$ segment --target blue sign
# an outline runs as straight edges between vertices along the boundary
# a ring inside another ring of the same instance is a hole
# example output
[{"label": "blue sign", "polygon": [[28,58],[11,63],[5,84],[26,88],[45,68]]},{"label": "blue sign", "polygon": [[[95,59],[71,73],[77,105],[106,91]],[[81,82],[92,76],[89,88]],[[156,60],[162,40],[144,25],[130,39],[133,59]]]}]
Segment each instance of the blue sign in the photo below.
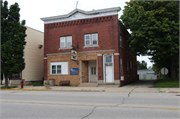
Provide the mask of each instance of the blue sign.
[{"label": "blue sign", "polygon": [[70,68],[70,75],[79,75],[79,68]]},{"label": "blue sign", "polygon": [[70,72],[79,72],[79,68],[70,68]]},{"label": "blue sign", "polygon": [[70,75],[79,75],[79,73],[72,73],[71,71]]}]

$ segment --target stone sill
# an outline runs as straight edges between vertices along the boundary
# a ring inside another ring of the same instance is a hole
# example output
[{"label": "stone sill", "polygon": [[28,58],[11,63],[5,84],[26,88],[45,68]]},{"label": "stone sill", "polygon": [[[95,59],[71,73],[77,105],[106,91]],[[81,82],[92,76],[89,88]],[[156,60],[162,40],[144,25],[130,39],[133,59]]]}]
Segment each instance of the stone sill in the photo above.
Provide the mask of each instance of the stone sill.
[{"label": "stone sill", "polygon": [[64,48],[59,48],[59,50],[61,50],[72,49],[72,47],[62,47]]},{"label": "stone sill", "polygon": [[84,46],[84,48],[88,48],[95,47],[99,47],[99,45],[90,45],[88,46]]}]

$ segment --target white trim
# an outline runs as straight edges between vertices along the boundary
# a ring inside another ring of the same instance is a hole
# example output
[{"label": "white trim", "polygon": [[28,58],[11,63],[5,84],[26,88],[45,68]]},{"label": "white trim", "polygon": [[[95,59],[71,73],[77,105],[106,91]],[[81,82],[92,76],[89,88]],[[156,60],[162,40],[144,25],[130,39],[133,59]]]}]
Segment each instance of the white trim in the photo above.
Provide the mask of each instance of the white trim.
[{"label": "white trim", "polygon": [[102,54],[97,54],[97,56],[102,56]]},{"label": "white trim", "polygon": [[114,55],[121,55],[118,53],[114,53]]},{"label": "white trim", "polygon": [[70,49],[72,49],[72,47],[63,47],[59,48],[59,50]]},{"label": "white trim", "polygon": [[105,64],[105,56],[107,55],[111,55],[112,57],[112,83],[114,83],[114,55],[112,54],[103,54],[103,82],[106,83],[105,78],[105,67],[106,69]]},{"label": "white trim", "polygon": [[87,45],[82,48],[94,47],[99,47],[99,45]]},{"label": "white trim", "polygon": [[58,22],[69,21],[82,19],[86,19],[100,17],[105,16],[118,15],[118,11],[122,10],[121,9],[120,7],[113,7],[115,8],[110,8],[97,10],[89,11],[85,11],[78,9],[76,9],[69,13],[65,15],[62,15],[50,17],[40,18],[43,22],[44,20],[44,24],[54,23]]},{"label": "white trim", "polygon": [[47,59],[47,57],[44,57],[44,59]]}]

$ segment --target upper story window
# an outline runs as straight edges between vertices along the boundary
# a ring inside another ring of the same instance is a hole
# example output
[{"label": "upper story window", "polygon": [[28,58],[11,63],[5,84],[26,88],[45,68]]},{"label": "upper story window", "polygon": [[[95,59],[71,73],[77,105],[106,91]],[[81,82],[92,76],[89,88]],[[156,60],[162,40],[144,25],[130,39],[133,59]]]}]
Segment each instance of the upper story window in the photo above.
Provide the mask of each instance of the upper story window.
[{"label": "upper story window", "polygon": [[98,34],[97,33],[95,34],[85,34],[85,40],[84,43],[85,41],[85,46],[89,46],[98,45]]},{"label": "upper story window", "polygon": [[72,36],[67,36],[63,37],[60,37],[60,48],[71,48],[72,46]]},{"label": "upper story window", "polygon": [[120,35],[120,47],[122,47],[122,35]]}]

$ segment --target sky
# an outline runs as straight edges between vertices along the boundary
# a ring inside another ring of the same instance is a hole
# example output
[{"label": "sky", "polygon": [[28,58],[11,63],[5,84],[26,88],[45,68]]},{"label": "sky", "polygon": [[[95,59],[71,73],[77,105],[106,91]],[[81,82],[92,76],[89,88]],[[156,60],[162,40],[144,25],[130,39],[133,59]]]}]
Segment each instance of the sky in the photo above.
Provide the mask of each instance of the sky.
[{"label": "sky", "polygon": [[[26,26],[30,27],[37,30],[44,32],[44,22],[39,18],[62,15],[67,14],[72,11],[76,8],[76,3],[77,5],[77,8],[82,10],[87,11],[102,9],[114,7],[120,7],[121,9],[118,14],[118,19],[123,13],[124,6],[127,4],[125,2],[131,1],[129,0],[11,0],[7,0],[9,6],[15,3],[16,1],[19,5],[20,9],[20,20],[26,20]],[[149,61],[148,56],[137,56],[137,60],[141,62],[143,60],[147,62],[147,67],[152,66],[152,63]],[[2,0],[4,1],[6,0]],[[78,5],[77,2],[78,1]]]}]

